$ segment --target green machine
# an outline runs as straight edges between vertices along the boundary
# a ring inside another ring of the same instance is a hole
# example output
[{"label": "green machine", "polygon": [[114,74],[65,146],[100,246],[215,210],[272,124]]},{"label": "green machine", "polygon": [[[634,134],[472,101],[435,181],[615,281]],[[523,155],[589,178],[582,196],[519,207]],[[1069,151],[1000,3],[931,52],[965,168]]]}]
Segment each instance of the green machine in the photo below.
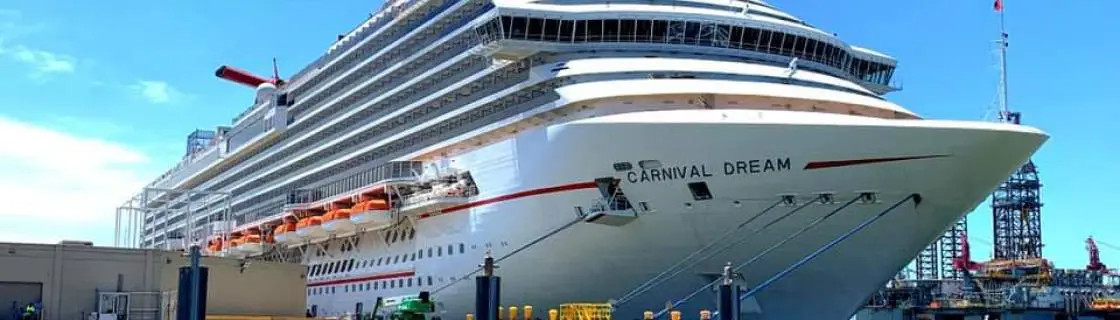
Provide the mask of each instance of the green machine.
[{"label": "green machine", "polygon": [[390,315],[390,320],[428,320],[427,315],[435,313],[435,303],[431,300],[428,292],[421,292],[417,298],[407,298],[403,299],[398,307]]},{"label": "green machine", "polygon": [[399,302],[392,305],[392,310],[388,316],[388,320],[435,320],[441,318],[435,315],[436,307],[436,303],[430,298],[430,293],[426,291],[422,291],[416,297],[407,297],[401,298]]}]

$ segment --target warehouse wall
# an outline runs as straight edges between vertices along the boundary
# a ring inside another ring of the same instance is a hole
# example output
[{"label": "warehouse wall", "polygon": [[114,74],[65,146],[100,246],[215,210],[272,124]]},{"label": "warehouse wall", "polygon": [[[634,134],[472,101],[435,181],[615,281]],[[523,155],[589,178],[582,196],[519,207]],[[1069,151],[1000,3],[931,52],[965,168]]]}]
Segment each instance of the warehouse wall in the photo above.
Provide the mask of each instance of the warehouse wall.
[{"label": "warehouse wall", "polygon": [[[247,314],[301,317],[305,315],[306,305],[306,282],[305,275],[306,267],[302,265],[256,261],[247,262],[242,269],[242,262],[235,259],[224,259],[207,257],[200,261],[202,265],[209,267],[207,301],[207,314],[224,315]],[[185,257],[174,257],[172,266],[162,271],[161,281],[165,284],[161,290],[168,292],[178,291],[178,266],[188,265],[190,260]]]},{"label": "warehouse wall", "polygon": [[[189,264],[188,259],[178,252],[102,247],[83,245],[56,245],[0,243],[0,282],[41,283],[43,314],[44,319],[61,320],[84,320],[86,314],[95,311],[97,291],[151,292],[153,297],[175,292],[178,285],[178,267]],[[235,259],[203,258],[203,264],[211,267],[209,276],[208,313],[219,314],[303,315],[306,303],[305,267],[298,264],[284,264],[253,261],[242,271],[241,262]],[[153,309],[162,303],[154,300],[144,301],[133,300],[133,308],[137,308],[141,302],[151,302]],[[0,301],[0,313],[6,315],[11,302]]]},{"label": "warehouse wall", "polygon": [[35,282],[42,283],[42,301],[44,317],[55,319],[84,319],[83,315],[95,310],[96,290],[115,291],[121,286],[125,291],[153,291],[159,288],[153,276],[154,271],[150,262],[154,253],[150,251],[95,247],[80,245],[4,244],[0,244],[0,282]]}]

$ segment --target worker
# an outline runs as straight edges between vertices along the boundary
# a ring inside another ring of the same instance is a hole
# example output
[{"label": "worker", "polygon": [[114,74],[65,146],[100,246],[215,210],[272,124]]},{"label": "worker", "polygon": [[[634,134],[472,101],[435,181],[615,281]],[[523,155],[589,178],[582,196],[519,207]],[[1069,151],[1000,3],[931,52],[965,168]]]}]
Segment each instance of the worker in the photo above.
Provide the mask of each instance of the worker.
[{"label": "worker", "polygon": [[38,315],[37,310],[34,304],[35,303],[29,303],[25,308],[22,317],[23,320],[38,320]]}]

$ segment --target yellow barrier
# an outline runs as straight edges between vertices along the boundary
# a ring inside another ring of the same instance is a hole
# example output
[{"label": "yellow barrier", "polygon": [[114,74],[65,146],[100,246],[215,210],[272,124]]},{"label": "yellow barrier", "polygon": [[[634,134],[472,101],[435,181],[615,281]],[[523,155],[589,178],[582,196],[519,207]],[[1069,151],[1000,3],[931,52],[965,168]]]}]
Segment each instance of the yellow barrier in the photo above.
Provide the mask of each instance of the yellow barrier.
[{"label": "yellow barrier", "polygon": [[212,314],[208,314],[204,316],[204,320],[305,320],[310,319],[303,316],[283,316],[261,315],[232,315]]},{"label": "yellow barrier", "polygon": [[560,307],[560,320],[611,320],[611,305],[601,303],[597,304],[593,303],[574,303],[570,304],[562,304]]}]

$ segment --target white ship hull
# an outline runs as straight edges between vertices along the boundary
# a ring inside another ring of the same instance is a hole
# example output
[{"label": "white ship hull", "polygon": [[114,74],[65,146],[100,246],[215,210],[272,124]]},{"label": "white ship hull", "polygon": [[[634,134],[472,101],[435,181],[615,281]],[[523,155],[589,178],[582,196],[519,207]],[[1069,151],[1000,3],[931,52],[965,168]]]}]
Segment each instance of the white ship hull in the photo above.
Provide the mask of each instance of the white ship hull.
[{"label": "white ship hull", "polygon": [[[917,120],[890,120],[815,113],[745,110],[683,110],[612,115],[573,122],[528,132],[454,158],[452,166],[470,171],[481,193],[470,202],[417,220],[414,239],[387,231],[361,237],[356,250],[342,252],[334,245],[325,257],[309,251],[304,260],[310,265],[355,259],[354,266],[309,276],[308,303],[321,317],[352,312],[360,301],[369,309],[375,299],[431,291],[451,319],[474,310],[474,280],[469,278],[437,291],[476,269],[487,248],[498,258],[575,219],[577,206],[586,211],[602,196],[592,181],[603,176],[622,179],[621,187],[635,208],[643,201],[649,212],[638,209],[638,219],[620,226],[581,222],[500,262],[502,306],[533,305],[540,315],[564,302],[607,302],[622,296],[790,193],[805,201],[822,192],[835,193],[835,205],[814,204],[763,230],[764,226],[794,208],[780,205],[738,232],[748,239],[618,306],[617,317],[638,318],[643,310],[657,310],[702,286],[729,261],[739,265],[766,250],[863,192],[877,192],[876,204],[855,203],[741,270],[749,287],[758,285],[891,205],[916,192],[922,202],[904,204],[762,291],[744,307],[746,319],[846,319],[866,300],[866,296],[890,278],[948,225],[978,205],[999,182],[1031,155],[1047,137],[1034,129],[1008,125]],[[679,308],[687,315],[714,306],[712,293],[701,293]],[[705,180],[713,196],[711,200],[695,201],[686,183]],[[669,173],[642,175],[637,165],[640,160],[658,160]],[[615,162],[632,162],[633,172],[615,172]]]}]

